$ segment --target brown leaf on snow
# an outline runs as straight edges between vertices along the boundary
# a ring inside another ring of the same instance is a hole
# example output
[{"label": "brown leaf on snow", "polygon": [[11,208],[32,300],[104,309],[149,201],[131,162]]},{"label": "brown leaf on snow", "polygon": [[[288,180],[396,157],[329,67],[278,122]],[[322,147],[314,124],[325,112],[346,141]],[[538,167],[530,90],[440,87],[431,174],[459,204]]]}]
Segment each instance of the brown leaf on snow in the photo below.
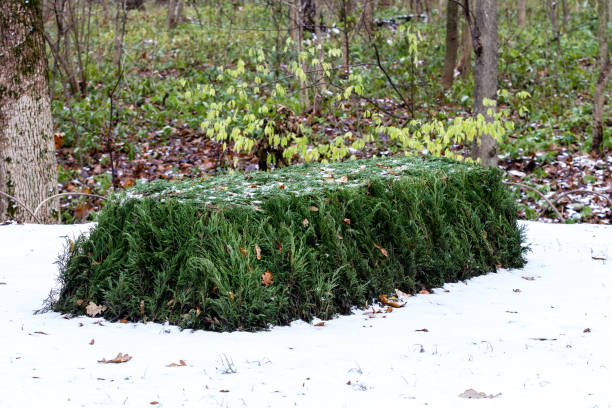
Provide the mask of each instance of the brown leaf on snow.
[{"label": "brown leaf on snow", "polygon": [[104,357],[102,360],[98,360],[99,363],[109,364],[110,363],[118,364],[120,363],[124,363],[132,359],[132,356],[130,356],[126,353],[127,354],[122,354],[122,352],[118,353],[116,357],[110,360],[106,360]]},{"label": "brown leaf on snow", "polygon": [[262,274],[262,283],[267,287],[273,284],[273,275],[269,270]]},{"label": "brown leaf on snow", "polygon": [[521,278],[525,280],[531,281],[535,280],[535,278],[530,276],[522,276]]},{"label": "brown leaf on snow", "polygon": [[95,340],[94,339],[90,339],[92,340],[89,342],[89,345],[94,345],[95,344]]},{"label": "brown leaf on snow", "polygon": [[325,325],[325,322],[323,321],[317,323],[315,323],[314,326],[317,327],[321,327]]},{"label": "brown leaf on snow", "polygon": [[591,332],[591,329],[589,328],[587,328],[583,330],[583,333],[587,333]]},{"label": "brown leaf on snow", "polygon": [[429,294],[431,293],[427,290],[423,289],[424,290],[421,290],[417,293],[425,295],[427,294]]},{"label": "brown leaf on snow", "polygon": [[393,307],[389,307],[391,306],[387,307],[385,310],[385,313],[391,313],[393,311]]},{"label": "brown leaf on snow", "polygon": [[128,319],[124,318],[122,318],[121,320],[120,318],[120,323],[127,324],[129,322]]},{"label": "brown leaf on snow", "polygon": [[256,256],[257,260],[261,260],[261,248],[257,245],[255,245],[256,252]]},{"label": "brown leaf on snow", "polygon": [[513,289],[513,292],[518,293],[522,292],[521,291],[520,289]]},{"label": "brown leaf on snow", "polygon": [[430,331],[426,328],[422,328],[424,329],[418,329],[414,331],[421,332],[428,332]]},{"label": "brown leaf on snow", "polygon": [[106,306],[101,305],[97,305],[93,302],[90,301],[86,308],[86,312],[89,316],[94,317],[99,314],[103,313],[107,308]]},{"label": "brown leaf on snow", "polygon": [[404,304],[400,304],[399,302],[389,300],[387,296],[388,295],[382,294],[378,296],[380,297],[379,298],[380,302],[384,305],[390,306],[396,308],[400,308],[404,306]]},{"label": "brown leaf on snow", "polygon": [[375,242],[374,245],[377,249],[379,249],[382,254],[386,257],[388,258],[389,256],[388,257],[388,252],[381,246],[376,244]]},{"label": "brown leaf on snow", "polygon": [[222,389],[220,390],[219,391],[219,392],[226,393],[230,392],[230,391],[226,389]]},{"label": "brown leaf on snow", "polygon": [[501,393],[495,394],[496,395],[490,394],[488,395],[482,392],[479,392],[473,389],[469,389],[458,395],[462,398],[473,399],[486,399],[484,398],[492,399],[497,397],[501,395]]},{"label": "brown leaf on snow", "polygon": [[179,363],[171,363],[165,366],[168,367],[175,367],[186,366],[186,362],[183,360],[179,360]]},{"label": "brown leaf on snow", "polygon": [[157,405],[160,403],[157,401],[152,401],[151,400],[150,405]]}]

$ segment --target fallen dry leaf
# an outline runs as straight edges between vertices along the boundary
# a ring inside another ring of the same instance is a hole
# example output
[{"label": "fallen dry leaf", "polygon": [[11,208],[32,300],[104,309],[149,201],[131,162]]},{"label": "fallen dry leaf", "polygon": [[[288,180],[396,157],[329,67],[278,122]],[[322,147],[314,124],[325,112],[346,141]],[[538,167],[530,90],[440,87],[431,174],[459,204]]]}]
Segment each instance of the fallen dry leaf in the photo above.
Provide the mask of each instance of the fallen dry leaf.
[{"label": "fallen dry leaf", "polygon": [[171,363],[165,366],[168,367],[175,367],[186,366],[186,362],[183,360],[179,360],[179,363]]},{"label": "fallen dry leaf", "polygon": [[518,293],[522,292],[521,291],[520,289],[513,289],[513,292]]},{"label": "fallen dry leaf", "polygon": [[587,333],[591,332],[591,329],[589,328],[587,328],[583,330],[583,333]]},{"label": "fallen dry leaf", "polygon": [[389,256],[388,257],[388,252],[381,246],[376,244],[375,242],[374,245],[377,249],[379,249],[382,254],[386,257],[388,258]]},{"label": "fallen dry leaf", "polygon": [[398,289],[395,289],[395,293],[398,298],[400,299],[410,297],[412,297],[412,295],[404,292]]},{"label": "fallen dry leaf", "polygon": [[84,300],[82,299],[78,299],[73,302],[78,306],[81,306],[84,302]]},{"label": "fallen dry leaf", "polygon": [[104,357],[102,360],[98,360],[99,363],[109,364],[110,363],[118,364],[119,363],[124,363],[132,359],[132,356],[130,356],[126,353],[127,354],[122,354],[120,351],[114,359],[108,360],[107,361]]},{"label": "fallen dry leaf", "polygon": [[430,331],[426,328],[422,328],[424,329],[418,329],[414,331],[421,332],[428,332]]},{"label": "fallen dry leaf", "polygon": [[431,293],[427,290],[423,289],[424,290],[421,290],[417,293],[425,295],[427,294],[429,294]]},{"label": "fallen dry leaf", "polygon": [[241,246],[240,247],[240,252],[245,256],[247,256],[247,250]]},{"label": "fallen dry leaf", "polygon": [[391,306],[387,307],[385,310],[385,313],[391,313],[393,311],[393,307],[389,307]]},{"label": "fallen dry leaf", "polygon": [[348,180],[347,176],[343,176],[335,180],[338,183],[346,183]]},{"label": "fallen dry leaf", "polygon": [[92,339],[91,340],[89,343],[89,345],[94,345],[95,341],[96,340]]},{"label": "fallen dry leaf", "polygon": [[320,210],[315,206],[310,206],[309,209],[311,212],[316,212]]},{"label": "fallen dry leaf", "polygon": [[262,274],[262,282],[266,287],[270,286],[273,282],[273,275],[269,270]]},{"label": "fallen dry leaf", "polygon": [[321,327],[325,325],[325,322],[323,321],[317,323],[315,323],[314,326],[319,327]]},{"label": "fallen dry leaf", "polygon": [[229,296],[231,301],[234,301],[234,297],[235,298],[233,293],[234,292],[230,291],[228,292],[228,296]]},{"label": "fallen dry leaf", "polygon": [[380,302],[384,305],[390,306],[396,308],[400,308],[404,306],[404,304],[400,304],[399,302],[394,301],[390,301],[387,296],[388,295],[382,294],[378,296],[380,297],[379,298]]},{"label": "fallen dry leaf", "polygon": [[99,314],[103,313],[107,308],[106,306],[101,305],[97,305],[93,302],[90,301],[86,308],[86,312],[90,317],[94,317]]},{"label": "fallen dry leaf", "polygon": [[473,389],[469,389],[458,395],[462,398],[473,399],[486,399],[484,398],[492,399],[497,397],[501,395],[501,393],[495,394],[496,395],[490,394],[488,395],[482,392],[479,392]]},{"label": "fallen dry leaf", "polygon": [[261,260],[261,248],[257,245],[255,245],[256,252],[256,256],[257,260]]},{"label": "fallen dry leaf", "polygon": [[171,306],[174,302],[174,299],[171,299],[171,300],[167,302],[167,306]]},{"label": "fallen dry leaf", "polygon": [[219,392],[226,393],[230,392],[230,391],[226,389],[222,389],[220,390],[219,391]]},{"label": "fallen dry leaf", "polygon": [[150,405],[157,405],[160,403],[157,401],[152,401],[151,400]]},{"label": "fallen dry leaf", "polygon": [[274,243],[276,247],[279,251],[280,252],[282,252],[282,245],[278,242],[276,242]]},{"label": "fallen dry leaf", "polygon": [[127,324],[129,322],[126,318],[122,318],[121,320],[120,318],[120,323]]},{"label": "fallen dry leaf", "polygon": [[521,278],[525,280],[531,281],[535,280],[535,278],[530,276],[522,276]]},{"label": "fallen dry leaf", "polygon": [[36,331],[34,332],[35,334],[48,335],[46,332],[42,331]]},{"label": "fallen dry leaf", "polygon": [[349,225],[351,225],[351,220],[348,218],[344,218],[343,221],[344,222],[348,224]]},{"label": "fallen dry leaf", "polygon": [[302,222],[302,224],[304,227],[308,227],[309,226],[309,222],[308,219],[304,219]]}]

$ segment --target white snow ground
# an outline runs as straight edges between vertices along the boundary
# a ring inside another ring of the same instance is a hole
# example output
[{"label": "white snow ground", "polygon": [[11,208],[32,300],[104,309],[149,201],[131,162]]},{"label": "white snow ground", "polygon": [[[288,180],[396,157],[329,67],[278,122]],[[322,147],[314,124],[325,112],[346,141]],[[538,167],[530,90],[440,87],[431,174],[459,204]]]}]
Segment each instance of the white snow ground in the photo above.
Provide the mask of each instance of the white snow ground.
[{"label": "white snow ground", "polygon": [[[64,244],[66,236],[85,230],[87,226],[60,226],[18,225],[0,226],[0,407],[181,407],[390,407],[612,407],[612,226],[526,224],[532,249],[524,270],[506,270],[454,284],[448,284],[433,293],[410,298],[404,308],[370,318],[361,311],[326,322],[322,328],[301,322],[259,333],[221,333],[182,331],[170,325],[109,323],[95,318],[66,319],[57,313],[33,314],[56,283],[57,268],[53,263]],[[97,360],[114,358],[120,351],[134,357],[123,364],[100,364]],[[458,396],[469,389],[496,397],[476,400]],[[187,366],[166,367],[183,359]]]}]

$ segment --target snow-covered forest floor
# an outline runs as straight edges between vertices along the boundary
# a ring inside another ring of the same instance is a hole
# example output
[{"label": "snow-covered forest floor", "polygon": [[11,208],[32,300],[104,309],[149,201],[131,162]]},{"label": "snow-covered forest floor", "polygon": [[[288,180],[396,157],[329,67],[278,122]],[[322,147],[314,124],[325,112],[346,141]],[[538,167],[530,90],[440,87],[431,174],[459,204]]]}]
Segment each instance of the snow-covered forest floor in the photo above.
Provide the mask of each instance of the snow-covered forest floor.
[{"label": "snow-covered forest floor", "polygon": [[[409,298],[405,306],[390,313],[365,313],[361,309],[318,326],[302,322],[257,333],[221,333],[182,331],[176,327],[157,324],[110,323],[101,319],[80,317],[70,319],[55,313],[34,314],[57,282],[56,258],[69,236],[88,229],[88,225],[0,225],[0,407],[180,407],[367,407],[403,406],[408,407],[612,407],[612,226],[591,225],[558,225],[524,222],[531,250],[524,270],[503,270]],[[133,357],[119,364],[98,362],[115,358],[119,352]]]}]

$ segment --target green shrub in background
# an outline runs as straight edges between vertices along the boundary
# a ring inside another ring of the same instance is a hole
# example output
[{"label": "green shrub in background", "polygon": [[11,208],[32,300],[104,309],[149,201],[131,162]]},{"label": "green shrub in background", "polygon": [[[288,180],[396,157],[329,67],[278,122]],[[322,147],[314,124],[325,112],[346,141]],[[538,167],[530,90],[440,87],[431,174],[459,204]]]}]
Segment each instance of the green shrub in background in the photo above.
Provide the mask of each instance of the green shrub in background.
[{"label": "green shrub in background", "polygon": [[424,159],[403,157],[293,166],[271,172],[235,173],[198,181],[167,182],[161,181],[142,184],[112,200],[99,214],[97,227],[70,244],[60,261],[60,293],[50,306],[58,312],[85,315],[88,302],[107,307],[101,314],[106,318],[166,322],[190,328],[217,330],[253,330],[286,324],[296,319],[328,318],[350,312],[351,308],[396,289],[410,293],[494,271],[496,266],[519,267],[524,263],[521,231],[517,228],[515,203],[503,184],[501,171],[438,158]]}]

